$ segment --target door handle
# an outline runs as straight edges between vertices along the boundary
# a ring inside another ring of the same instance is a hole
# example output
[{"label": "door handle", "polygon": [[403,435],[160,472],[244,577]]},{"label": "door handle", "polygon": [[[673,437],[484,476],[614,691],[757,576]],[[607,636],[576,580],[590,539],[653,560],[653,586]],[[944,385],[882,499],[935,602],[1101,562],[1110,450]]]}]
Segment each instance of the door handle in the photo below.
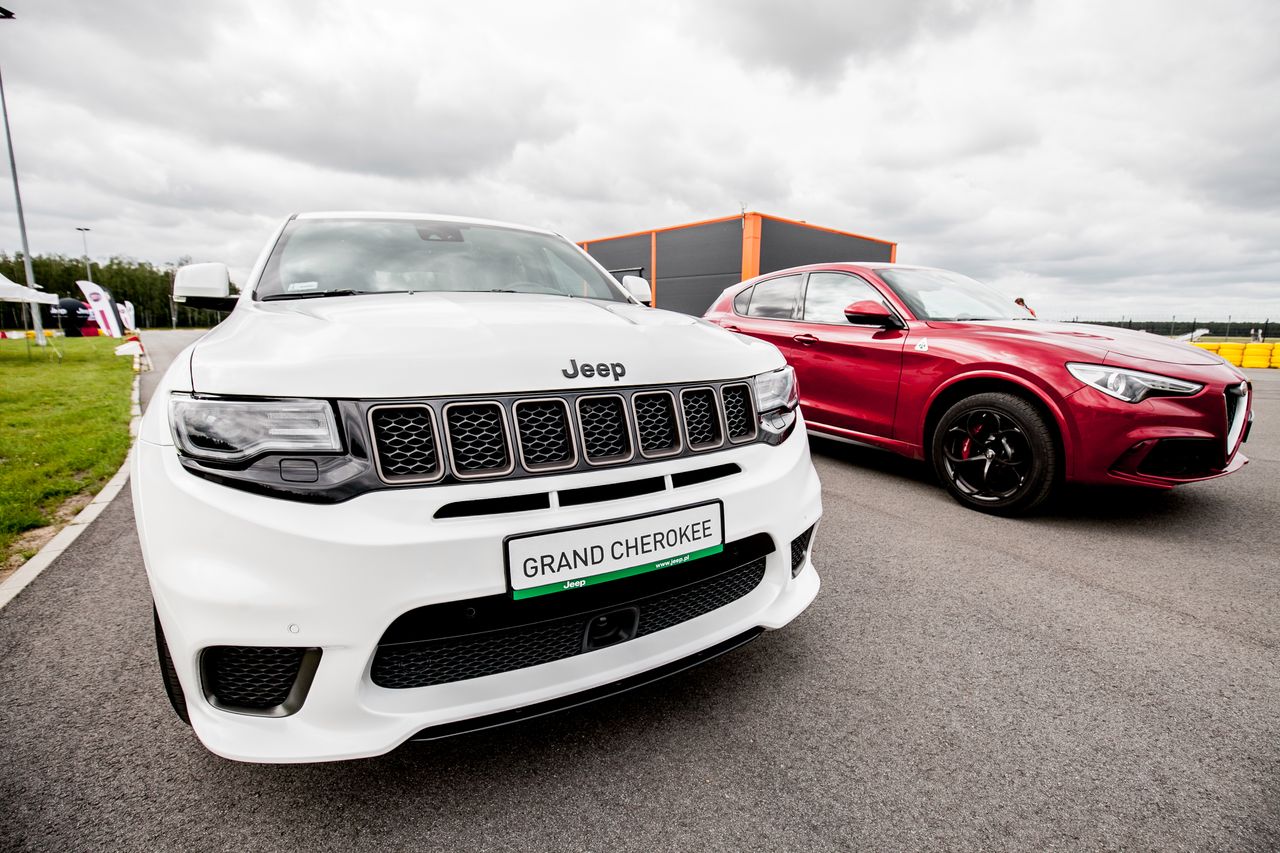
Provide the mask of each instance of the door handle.
[{"label": "door handle", "polygon": [[793,340],[804,345],[811,345],[820,341],[818,338],[812,335],[806,333],[793,336]]},{"label": "door handle", "polygon": [[721,326],[726,330],[732,332],[740,332],[740,328],[735,325],[728,323],[726,323]]}]

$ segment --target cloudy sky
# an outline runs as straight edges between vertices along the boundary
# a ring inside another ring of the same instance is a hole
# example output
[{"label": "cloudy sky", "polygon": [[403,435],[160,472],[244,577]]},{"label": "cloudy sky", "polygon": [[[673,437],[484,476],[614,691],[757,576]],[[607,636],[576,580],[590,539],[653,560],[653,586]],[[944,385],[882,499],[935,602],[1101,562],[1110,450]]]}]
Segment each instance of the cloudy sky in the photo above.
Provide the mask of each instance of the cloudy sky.
[{"label": "cloudy sky", "polygon": [[[989,281],[1053,317],[1280,317],[1280,8],[1276,0],[1079,0],[1023,3],[1001,0],[704,0],[679,3],[300,2],[3,0],[19,17],[0,23],[0,51],[33,253],[80,254],[78,225],[87,226],[94,258],[225,260],[242,277],[279,218],[306,209],[415,210],[483,216],[548,226],[578,240],[734,213],[742,207],[899,241],[899,261],[950,267]],[[0,250],[20,249],[11,196],[0,191]]]}]

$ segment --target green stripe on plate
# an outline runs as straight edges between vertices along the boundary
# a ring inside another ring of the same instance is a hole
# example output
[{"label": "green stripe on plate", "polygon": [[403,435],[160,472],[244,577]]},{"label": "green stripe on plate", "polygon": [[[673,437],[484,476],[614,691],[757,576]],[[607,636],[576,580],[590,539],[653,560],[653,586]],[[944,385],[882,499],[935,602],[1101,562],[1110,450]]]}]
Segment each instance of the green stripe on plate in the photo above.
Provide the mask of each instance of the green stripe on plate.
[{"label": "green stripe on plate", "polygon": [[581,588],[674,566],[723,552],[723,544],[713,546],[658,561],[568,581],[562,581],[530,588],[513,590],[513,598],[517,600],[535,597],[562,591]]}]

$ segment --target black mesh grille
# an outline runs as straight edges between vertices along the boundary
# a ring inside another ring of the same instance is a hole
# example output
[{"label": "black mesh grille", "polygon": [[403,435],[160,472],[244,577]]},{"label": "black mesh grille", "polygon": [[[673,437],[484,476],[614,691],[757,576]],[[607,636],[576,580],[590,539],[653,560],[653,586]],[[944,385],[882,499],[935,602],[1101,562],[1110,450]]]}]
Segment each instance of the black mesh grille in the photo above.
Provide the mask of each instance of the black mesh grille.
[{"label": "black mesh grille", "polygon": [[455,473],[466,474],[503,471],[511,466],[511,457],[503,424],[502,409],[497,403],[478,403],[474,404],[459,404],[448,407],[446,414],[450,446]]},{"label": "black mesh grille", "polygon": [[1172,478],[1187,478],[1207,476],[1222,470],[1226,464],[1220,439],[1173,438],[1160,440],[1138,467],[1139,473]]},{"label": "black mesh grille", "polygon": [[683,393],[682,400],[687,438],[691,447],[696,448],[719,445],[722,440],[721,429],[714,390],[709,389],[694,389]]},{"label": "black mesh grille", "polygon": [[284,704],[297,677],[306,649],[285,647],[246,647],[218,646],[206,649],[202,657],[205,691],[221,705],[258,710],[271,708]]},{"label": "black mesh grille", "polygon": [[[534,666],[583,653],[586,625],[598,611],[523,627],[458,637],[380,646],[374,660],[371,675],[374,683],[384,688],[411,688],[449,683]],[[765,558],[761,558],[681,588],[640,600],[638,635],[650,634],[711,612],[745,596],[759,585],[765,573]]]},{"label": "black mesh grille", "polygon": [[797,576],[804,563],[806,554],[813,532],[814,527],[810,527],[799,536],[792,540],[791,547],[791,571],[793,577]]},{"label": "black mesh grille", "polygon": [[424,406],[381,407],[372,411],[370,417],[379,462],[384,479],[391,480],[430,478],[439,472],[439,456],[429,409]]},{"label": "black mesh grille", "polygon": [[573,463],[574,452],[571,444],[567,405],[561,400],[539,400],[529,402],[521,401],[515,405],[516,419],[523,464],[530,469],[535,469],[564,466]]},{"label": "black mesh grille", "polygon": [[660,455],[673,452],[679,448],[680,441],[672,395],[665,393],[642,393],[634,396],[632,401],[637,429],[639,445],[642,452],[648,455]]},{"label": "black mesh grille", "polygon": [[627,459],[631,454],[631,446],[626,420],[625,405],[620,397],[603,397],[581,398],[578,403],[580,424],[584,453],[589,461],[600,462]]},{"label": "black mesh grille", "polygon": [[755,433],[755,418],[750,391],[746,385],[729,385],[723,387],[721,391],[724,408],[726,433],[731,440],[740,441],[753,437]]}]

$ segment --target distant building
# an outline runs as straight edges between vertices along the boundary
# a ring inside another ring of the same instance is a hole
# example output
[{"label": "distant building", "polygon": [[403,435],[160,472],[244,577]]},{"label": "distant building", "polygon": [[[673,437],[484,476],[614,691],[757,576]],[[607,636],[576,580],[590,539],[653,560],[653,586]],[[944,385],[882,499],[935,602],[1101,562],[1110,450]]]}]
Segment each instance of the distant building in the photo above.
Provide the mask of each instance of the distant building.
[{"label": "distant building", "polygon": [[633,274],[645,276],[653,283],[656,306],[700,316],[726,287],[761,274],[804,264],[837,261],[896,261],[897,243],[755,212],[738,215],[582,241],[580,245],[615,275]]}]

